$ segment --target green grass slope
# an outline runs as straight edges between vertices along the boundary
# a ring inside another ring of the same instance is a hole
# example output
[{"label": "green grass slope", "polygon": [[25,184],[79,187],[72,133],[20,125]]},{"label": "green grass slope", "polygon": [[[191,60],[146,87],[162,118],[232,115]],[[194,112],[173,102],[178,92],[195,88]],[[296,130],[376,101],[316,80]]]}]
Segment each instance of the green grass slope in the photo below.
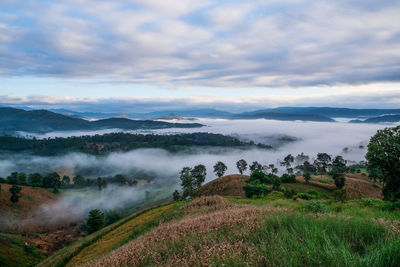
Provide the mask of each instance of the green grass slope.
[{"label": "green grass slope", "polygon": [[[176,202],[143,211],[126,218],[107,228],[103,229],[68,247],[44,261],[38,266],[225,266],[392,266],[396,266],[400,260],[400,212],[378,198],[351,198],[342,203],[334,200],[331,184],[318,181],[322,177],[314,177],[314,183],[306,184],[301,182],[294,184],[285,184],[286,187],[295,189],[300,193],[308,193],[314,195],[311,200],[285,198],[283,192],[273,192],[262,198],[252,199],[236,196],[232,192],[240,192],[239,188],[235,189],[233,185],[241,186],[247,176],[234,175],[219,178],[217,182],[208,183],[198,190],[203,195],[190,201]],[[363,184],[366,180],[360,176],[353,176],[348,188],[371,189]],[[218,193],[219,189],[223,193],[228,192],[226,197],[208,195]]]}]

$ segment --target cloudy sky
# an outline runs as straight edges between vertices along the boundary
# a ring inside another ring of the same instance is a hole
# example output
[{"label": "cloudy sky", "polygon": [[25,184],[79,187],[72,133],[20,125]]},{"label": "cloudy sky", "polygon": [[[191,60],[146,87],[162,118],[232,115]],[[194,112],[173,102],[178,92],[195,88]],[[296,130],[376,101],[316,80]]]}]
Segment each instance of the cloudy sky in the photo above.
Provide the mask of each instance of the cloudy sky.
[{"label": "cloudy sky", "polygon": [[42,107],[60,106],[87,110],[94,106],[119,105],[136,109],[207,107],[242,110],[286,105],[295,106],[326,106],[400,108],[400,1],[360,0],[313,1],[309,0],[234,1],[188,0],[66,0],[60,1],[40,0],[0,0],[0,104]]}]

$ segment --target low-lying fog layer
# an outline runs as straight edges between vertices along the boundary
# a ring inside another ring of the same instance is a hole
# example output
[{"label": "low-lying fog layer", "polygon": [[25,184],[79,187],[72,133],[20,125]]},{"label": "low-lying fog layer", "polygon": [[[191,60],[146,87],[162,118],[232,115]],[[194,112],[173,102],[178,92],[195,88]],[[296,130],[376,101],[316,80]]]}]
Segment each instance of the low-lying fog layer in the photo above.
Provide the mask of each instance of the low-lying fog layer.
[{"label": "low-lying fog layer", "polygon": [[[143,149],[122,153],[112,153],[106,156],[100,157],[75,153],[69,155],[53,157],[17,156],[10,158],[0,158],[0,176],[4,176],[13,171],[24,170],[30,172],[48,170],[74,173],[95,167],[98,171],[89,173],[89,176],[104,176],[119,173],[129,173],[132,168],[146,171],[151,170],[159,176],[175,176],[182,167],[201,163],[206,165],[208,170],[207,180],[214,179],[211,167],[216,161],[220,160],[226,163],[228,167],[227,173],[236,173],[235,162],[239,159],[243,158],[249,162],[256,160],[264,164],[269,163],[275,163],[289,153],[295,155],[302,152],[313,157],[319,152],[324,152],[334,155],[343,155],[345,159],[357,161],[364,160],[367,145],[370,138],[377,130],[388,126],[380,124],[354,124],[337,122],[333,123],[319,122],[297,122],[277,121],[260,119],[256,120],[203,120],[199,121],[207,127],[191,129],[167,129],[141,132],[145,134],[149,132],[163,134],[202,132],[218,133],[236,136],[243,140],[251,140],[271,145],[277,148],[272,150],[258,149],[249,150],[227,149],[213,150],[202,149],[184,153],[172,154],[160,149]],[[34,135],[41,138],[87,134],[99,134],[115,130],[105,130],[92,132],[56,132],[43,135]],[[297,141],[286,142],[283,137],[295,137]],[[344,147],[348,148],[347,153],[343,152]]]},{"label": "low-lying fog layer", "polygon": [[[49,172],[56,171],[61,174],[73,175],[78,173],[88,177],[94,177],[120,174],[132,174],[137,180],[143,177],[135,177],[138,173],[146,173],[153,178],[154,185],[165,189],[165,193],[171,194],[172,190],[179,187],[178,172],[185,166],[193,166],[197,164],[204,164],[207,168],[206,182],[216,178],[211,168],[218,161],[223,161],[228,167],[226,174],[237,173],[235,162],[243,158],[249,163],[256,160],[263,164],[272,163],[279,166],[279,160],[289,153],[296,155],[303,152],[313,158],[319,152],[325,152],[334,155],[343,155],[345,159],[357,161],[364,160],[368,142],[371,136],[378,130],[388,126],[379,124],[362,124],[310,122],[290,122],[266,120],[200,120],[206,127],[191,129],[169,129],[150,131],[154,133],[164,134],[198,132],[218,133],[236,136],[244,140],[250,140],[273,145],[276,149],[250,149],[246,150],[229,148],[200,148],[178,153],[171,153],[161,149],[140,149],[122,153],[113,153],[103,156],[96,156],[79,153],[72,153],[64,156],[46,157],[19,155],[0,157],[0,176],[7,176],[11,171],[40,172]],[[74,205],[78,207],[80,212],[96,207],[117,208],[130,199],[144,199],[144,193],[133,189],[118,189],[131,191],[115,195],[115,189],[110,190],[103,193],[77,192],[72,196],[63,197],[63,202],[56,205]],[[52,133],[36,137],[70,136],[74,135],[89,134],[88,132],[68,132],[66,133]],[[280,137],[295,137],[298,141],[284,142]],[[97,201],[90,201],[90,205],[81,203],[88,203],[87,198],[91,197]],[[344,147],[348,148],[347,152],[342,151]],[[90,134],[103,133],[97,131]],[[46,209],[58,208],[54,206]]]}]

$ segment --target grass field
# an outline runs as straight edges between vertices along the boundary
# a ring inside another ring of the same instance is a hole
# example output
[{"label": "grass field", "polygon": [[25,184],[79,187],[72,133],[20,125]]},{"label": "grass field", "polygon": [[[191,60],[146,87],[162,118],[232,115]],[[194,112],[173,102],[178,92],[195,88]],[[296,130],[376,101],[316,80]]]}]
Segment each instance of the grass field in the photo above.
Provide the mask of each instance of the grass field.
[{"label": "grass field", "polygon": [[[130,266],[313,266],[395,266],[400,260],[400,210],[387,209],[388,204],[380,199],[380,188],[360,174],[347,176],[346,188],[351,197],[343,203],[333,200],[333,184],[314,180],[307,184],[298,177],[298,183],[282,185],[287,189],[294,189],[299,193],[312,194],[312,200],[285,198],[283,192],[275,191],[261,198],[250,199],[242,197],[242,186],[248,177],[239,175],[228,176],[220,178],[203,186],[197,193],[205,196],[189,201],[176,202],[146,210],[128,217],[87,237],[64,249],[42,262],[39,266]],[[226,197],[210,196],[208,190],[213,193],[220,192]],[[321,176],[317,178],[327,180],[332,178]]]},{"label": "grass field", "polygon": [[42,260],[42,255],[36,251],[34,247],[30,246],[25,246],[24,241],[22,236],[15,234],[0,234],[0,266],[34,266]]},{"label": "grass field", "polygon": [[330,200],[297,201],[267,197],[262,199],[243,199],[233,198],[229,199],[232,205],[222,205],[214,201],[202,201],[219,207],[213,211],[197,214],[189,214],[177,221],[161,225],[135,239],[104,257],[86,266],[202,266],[206,265],[219,266],[383,266],[395,266],[400,260],[400,211],[382,211],[380,200],[372,205],[366,200],[350,200],[339,208],[337,203]]}]

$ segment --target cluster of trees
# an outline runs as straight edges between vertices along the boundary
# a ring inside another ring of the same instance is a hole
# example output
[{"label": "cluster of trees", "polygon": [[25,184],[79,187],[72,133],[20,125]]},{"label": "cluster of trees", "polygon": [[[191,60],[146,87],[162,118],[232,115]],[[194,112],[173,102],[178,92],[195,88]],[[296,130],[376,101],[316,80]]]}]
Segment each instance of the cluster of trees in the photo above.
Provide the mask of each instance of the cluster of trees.
[{"label": "cluster of trees", "polygon": [[[251,175],[244,188],[247,196],[251,197],[264,195],[273,190],[278,190],[282,183],[297,183],[296,175],[302,175],[308,184],[311,179],[311,175],[319,174],[322,175],[330,175],[338,189],[342,189],[345,184],[345,178],[344,173],[349,170],[346,165],[346,161],[340,156],[332,157],[325,153],[318,153],[316,158],[313,163],[309,163],[310,157],[302,153],[295,157],[289,153],[279,164],[287,170],[280,178],[277,174],[279,169],[273,164],[262,164],[257,161],[252,162],[250,165],[243,159],[236,161],[236,167],[241,175],[249,168]],[[177,200],[190,195],[197,188],[203,183],[206,175],[206,167],[203,165],[198,165],[193,168],[188,167],[184,167],[180,173],[181,184],[182,188],[182,196],[177,189],[173,194],[174,199]],[[213,167],[215,174],[219,177],[223,176],[227,170],[227,166],[219,160]],[[295,162],[300,165],[294,166]]]},{"label": "cluster of trees", "polygon": [[244,142],[234,137],[219,134],[205,133],[195,133],[168,135],[142,134],[118,133],[109,133],[111,134],[62,138],[36,139],[31,139],[9,136],[0,136],[0,150],[4,151],[21,152],[29,151],[35,154],[48,156],[76,151],[93,154],[103,154],[115,151],[127,151],[139,148],[162,148],[173,151],[184,149],[185,147],[200,146],[238,147],[243,146],[255,146],[263,148],[271,148],[270,146],[261,144],[254,144],[254,142]]},{"label": "cluster of trees", "polygon": [[139,182],[135,179],[131,178],[121,174],[118,174],[114,176],[106,177],[99,177],[96,179],[91,179],[78,175],[72,178],[66,175],[65,174],[62,178],[57,172],[53,172],[46,175],[43,175],[39,173],[32,173],[28,175],[23,172],[12,172],[8,177],[4,178],[0,178],[0,183],[7,183],[13,185],[12,189],[14,193],[11,194],[15,197],[12,197],[11,201],[15,202],[19,201],[17,196],[22,189],[17,190],[17,185],[24,185],[36,187],[40,187],[52,189],[54,193],[57,193],[59,188],[73,188],[90,187],[97,186],[99,190],[106,188],[108,184],[125,185],[134,186]]},{"label": "cluster of trees", "polygon": [[190,196],[193,192],[193,191],[201,186],[205,179],[207,173],[206,168],[204,165],[200,164],[193,167],[194,168],[189,167],[185,167],[181,170],[180,175],[181,184],[182,188],[182,195],[180,194],[178,190],[174,190],[173,196],[174,200],[178,200],[184,197]]}]

